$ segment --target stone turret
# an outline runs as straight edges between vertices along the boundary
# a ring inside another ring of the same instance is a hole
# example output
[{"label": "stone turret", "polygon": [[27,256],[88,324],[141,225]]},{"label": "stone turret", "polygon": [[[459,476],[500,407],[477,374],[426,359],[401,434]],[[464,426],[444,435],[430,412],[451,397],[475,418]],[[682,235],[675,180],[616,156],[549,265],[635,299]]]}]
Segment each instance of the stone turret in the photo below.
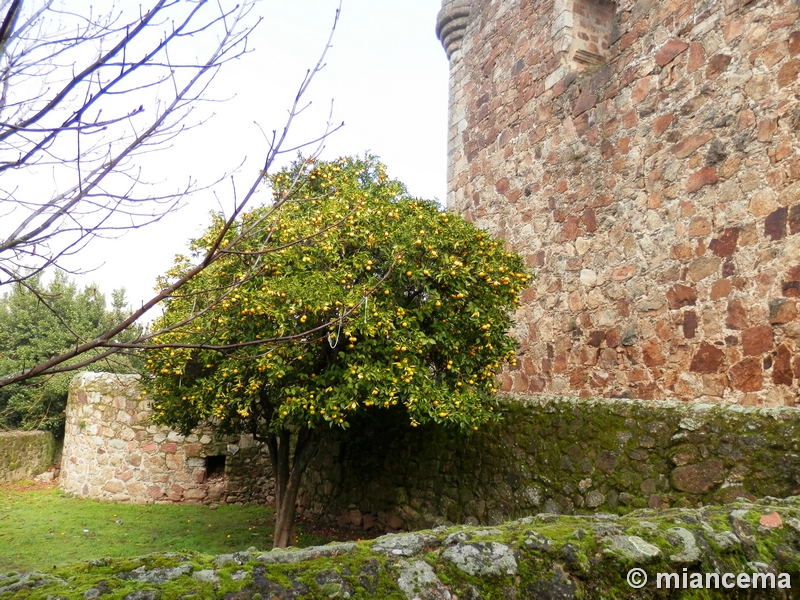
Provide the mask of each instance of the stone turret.
[{"label": "stone turret", "polygon": [[461,48],[461,44],[468,22],[471,8],[472,0],[445,0],[437,18],[436,31],[436,35],[441,42],[447,54],[448,58],[452,58],[453,54]]},{"label": "stone turret", "polygon": [[514,392],[738,402],[743,404],[796,405],[800,372],[800,138],[800,5],[792,0],[646,2],[627,0],[445,0],[437,21],[437,33],[451,61],[448,206],[508,241],[540,276],[525,294],[515,330],[520,343],[518,367],[506,374],[505,388]]}]

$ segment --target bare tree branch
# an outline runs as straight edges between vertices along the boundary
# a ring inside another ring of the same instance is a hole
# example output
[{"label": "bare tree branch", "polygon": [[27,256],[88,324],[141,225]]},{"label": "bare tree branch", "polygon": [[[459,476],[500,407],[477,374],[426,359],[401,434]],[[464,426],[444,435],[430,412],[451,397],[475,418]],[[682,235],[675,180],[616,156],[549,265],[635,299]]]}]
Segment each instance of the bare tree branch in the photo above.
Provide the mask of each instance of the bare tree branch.
[{"label": "bare tree branch", "polygon": [[[127,22],[110,13],[100,22],[87,16],[53,11],[48,2],[40,16],[24,22],[29,31],[12,33],[5,66],[0,72],[4,86],[11,77],[45,80],[64,66],[58,63],[86,40],[114,43],[110,50],[93,55],[92,62],[73,74],[59,88],[38,90],[25,100],[5,91],[0,109],[0,174],[7,176],[38,164],[70,165],[78,180],[67,189],[45,200],[23,198],[21,186],[0,187],[0,208],[4,223],[11,217],[20,216],[7,235],[0,224],[0,284],[21,283],[48,267],[59,266],[59,259],[82,250],[91,239],[143,226],[176,209],[193,187],[193,183],[174,194],[133,196],[142,183],[139,174],[128,167],[130,157],[185,131],[184,121],[221,66],[247,52],[247,38],[259,21],[248,24],[252,0],[226,10],[221,1],[215,14],[202,13],[211,3],[160,0],[137,19]],[[321,152],[326,137],[344,125],[329,126],[315,140],[285,149],[290,127],[307,106],[304,99],[315,76],[323,69],[341,11],[341,0],[328,39],[316,65],[305,74],[280,133],[273,130],[261,168],[239,198],[234,181],[232,207],[215,238],[198,262],[167,283],[139,309],[92,340],[76,340],[75,348],[18,372],[0,375],[0,388],[39,376],[79,369],[122,350],[159,347],[153,340],[166,331],[146,332],[133,341],[120,342],[117,337],[159,303],[179,297],[183,285],[227,254],[241,252],[237,247],[259,230],[266,233],[263,253],[255,252],[252,269],[220,290],[216,300],[195,314],[194,318],[213,308],[259,272],[262,255],[281,249],[268,246],[272,233],[297,181],[254,222],[236,227],[259,189],[267,185],[266,177],[279,157],[316,144],[309,163]],[[214,31],[219,41],[203,61],[192,64],[170,62],[171,48],[185,37]],[[172,92],[170,102],[161,102],[145,127],[135,121],[147,113],[142,106],[114,116],[116,96],[134,97],[152,87],[165,90],[165,83]],[[356,313],[362,302],[343,310],[335,319],[299,334],[258,341],[255,346],[311,337]],[[50,13],[72,16],[80,26],[70,36],[60,24],[53,34],[41,21]],[[151,39],[154,28],[164,34],[134,61],[132,48]],[[313,243],[327,228],[293,241],[289,245]],[[110,143],[110,131],[122,124],[124,136]],[[220,350],[228,348],[198,344],[187,347]],[[81,142],[73,145],[64,142],[67,133]],[[117,189],[119,176],[129,180],[124,189]],[[152,78],[141,80],[134,75],[153,72]],[[169,327],[173,331],[190,323],[191,319]],[[40,292],[31,287],[45,306],[50,307]],[[185,69],[190,75],[180,81],[177,74]],[[83,91],[76,105],[75,91]]]}]

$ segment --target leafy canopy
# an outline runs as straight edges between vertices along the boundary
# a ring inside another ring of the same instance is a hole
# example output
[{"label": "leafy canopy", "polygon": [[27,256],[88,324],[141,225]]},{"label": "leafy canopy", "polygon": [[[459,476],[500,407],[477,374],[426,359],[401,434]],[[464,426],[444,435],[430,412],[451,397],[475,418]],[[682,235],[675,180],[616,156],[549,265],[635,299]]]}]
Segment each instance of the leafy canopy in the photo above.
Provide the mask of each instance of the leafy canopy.
[{"label": "leafy canopy", "polygon": [[[518,255],[459,216],[441,211],[434,202],[411,199],[400,182],[388,179],[383,165],[371,157],[327,162],[301,161],[271,178],[275,198],[290,198],[279,214],[270,214],[268,205],[245,215],[226,239],[230,252],[180,289],[180,295],[169,300],[154,328],[175,328],[154,342],[173,346],[149,351],[147,389],[153,394],[157,420],[188,430],[204,419],[232,429],[334,426],[346,427],[356,414],[402,404],[413,426],[426,422],[447,423],[469,431],[496,417],[496,376],[505,361],[513,361],[515,342],[506,332],[520,292],[531,279]],[[192,243],[197,258],[214,242],[223,221],[218,215],[204,236]],[[180,256],[164,283],[191,267],[191,260]],[[243,242],[232,244],[236,235],[249,230]]]}]

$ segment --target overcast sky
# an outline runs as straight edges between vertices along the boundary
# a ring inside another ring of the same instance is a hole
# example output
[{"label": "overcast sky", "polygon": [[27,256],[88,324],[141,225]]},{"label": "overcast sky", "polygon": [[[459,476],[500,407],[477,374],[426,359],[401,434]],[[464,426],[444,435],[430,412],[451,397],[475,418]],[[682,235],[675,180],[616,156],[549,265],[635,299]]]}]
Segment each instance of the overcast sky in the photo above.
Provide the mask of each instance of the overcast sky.
[{"label": "overcast sky", "polygon": [[[386,162],[390,174],[406,183],[412,195],[444,201],[446,192],[447,58],[433,31],[441,0],[346,0],[324,70],[315,81],[308,98],[313,105],[292,128],[293,144],[317,137],[324,129],[333,100],[333,120],[346,125],[327,140],[323,159],[370,151]],[[229,173],[244,161],[238,172],[242,186],[258,169],[265,151],[264,131],[282,128],[288,109],[306,71],[315,64],[329,33],[338,0],[262,0],[256,8],[264,19],[251,39],[254,52],[223,69],[207,95],[226,101],[211,105],[215,117],[202,126],[179,136],[172,147],[155,155],[160,180],[174,188],[191,175],[205,185]],[[210,190],[193,195],[188,206],[155,225],[129,233],[119,239],[94,241],[71,268],[95,269],[78,280],[83,285],[94,282],[106,293],[125,286],[132,306],[151,296],[156,277],[169,267],[176,252],[185,252],[187,241],[206,228],[209,210],[230,207],[231,184],[220,184],[215,196]]]}]

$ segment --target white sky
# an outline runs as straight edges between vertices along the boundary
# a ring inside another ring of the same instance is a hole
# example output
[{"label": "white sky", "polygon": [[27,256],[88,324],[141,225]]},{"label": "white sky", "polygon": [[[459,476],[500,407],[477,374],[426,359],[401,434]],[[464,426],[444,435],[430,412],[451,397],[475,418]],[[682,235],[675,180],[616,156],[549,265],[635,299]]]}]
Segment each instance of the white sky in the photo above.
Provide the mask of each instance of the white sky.
[{"label": "white sky", "polygon": [[[446,194],[446,147],[448,62],[434,31],[440,0],[344,0],[341,18],[324,69],[315,80],[308,97],[313,103],[293,128],[291,145],[317,137],[324,129],[333,99],[333,121],[346,125],[327,140],[322,159],[371,151],[387,164],[390,175],[404,182],[412,195],[441,201],[443,205]],[[252,53],[223,69],[207,95],[229,101],[206,106],[216,114],[209,122],[178,137],[171,148],[150,157],[161,181],[174,189],[191,175],[204,184],[217,180],[246,160],[238,175],[238,189],[249,183],[261,164],[266,145],[262,132],[282,128],[288,109],[305,72],[315,64],[329,34],[338,0],[261,0],[256,9],[265,18],[251,39]],[[187,207],[144,229],[130,232],[118,239],[93,241],[70,268],[94,269],[77,279],[82,286],[95,281],[108,298],[112,289],[125,286],[129,302],[135,306],[151,296],[156,276],[168,269],[176,252],[185,252],[187,241],[206,228],[208,211],[231,206],[231,183],[216,186],[218,201],[210,191],[195,194]]]}]

